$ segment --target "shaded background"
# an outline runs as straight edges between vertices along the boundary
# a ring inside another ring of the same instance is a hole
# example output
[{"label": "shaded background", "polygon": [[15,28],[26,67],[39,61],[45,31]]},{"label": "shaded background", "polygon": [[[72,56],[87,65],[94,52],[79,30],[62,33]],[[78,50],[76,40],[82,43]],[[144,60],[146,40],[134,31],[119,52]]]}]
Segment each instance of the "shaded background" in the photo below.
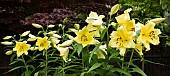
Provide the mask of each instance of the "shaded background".
[{"label": "shaded background", "polygon": [[[34,28],[30,25],[33,22],[39,23],[43,25],[48,24],[56,24],[63,23],[60,21],[67,17],[72,20],[73,24],[75,22],[84,23],[83,19],[86,18],[87,14],[91,11],[95,11],[99,13],[100,14],[107,14],[109,10],[110,10],[109,5],[112,6],[117,3],[121,3],[122,5],[127,7],[121,9],[119,13],[122,13],[123,10],[129,7],[136,7],[146,8],[145,10],[143,9],[136,9],[135,13],[130,14],[134,17],[131,18],[140,17],[139,20],[144,18],[165,17],[167,18],[165,22],[165,23],[169,24],[170,21],[168,20],[170,16],[169,15],[168,5],[168,3],[167,3],[160,5],[162,7],[158,7],[160,0],[157,0],[153,2],[150,0],[144,0],[149,2],[147,3],[149,4],[142,4],[142,0],[126,0],[128,1],[122,0],[0,0],[0,41],[2,41],[2,38],[7,35],[11,35],[20,34],[24,32],[24,31],[31,30],[34,32],[36,32]],[[160,39],[161,42],[159,46],[151,46],[152,48],[149,52],[145,53],[145,59],[147,59],[154,62],[160,63],[166,65],[158,65],[150,63],[141,64],[143,63],[141,62],[136,63],[142,68],[142,65],[145,72],[148,76],[170,76],[170,47],[169,47],[165,45],[167,40],[165,37],[161,38]],[[10,58],[10,56],[6,56],[5,54],[6,50],[2,49],[5,47],[2,45],[0,45],[0,74],[1,74],[9,70],[12,66],[9,66]],[[1,76],[17,76],[20,74],[19,70],[17,71],[11,72]],[[169,35],[170,36],[169,30],[167,30],[168,26],[166,29],[162,28],[164,32],[165,35]],[[127,1],[131,2],[133,1],[135,2],[133,3],[129,3],[129,5]],[[138,2],[137,1],[141,2],[141,4],[137,3],[134,1]],[[81,17],[78,16],[74,17],[74,15],[80,15]],[[72,25],[68,25],[69,28]],[[106,7],[107,4],[108,6]]]}]

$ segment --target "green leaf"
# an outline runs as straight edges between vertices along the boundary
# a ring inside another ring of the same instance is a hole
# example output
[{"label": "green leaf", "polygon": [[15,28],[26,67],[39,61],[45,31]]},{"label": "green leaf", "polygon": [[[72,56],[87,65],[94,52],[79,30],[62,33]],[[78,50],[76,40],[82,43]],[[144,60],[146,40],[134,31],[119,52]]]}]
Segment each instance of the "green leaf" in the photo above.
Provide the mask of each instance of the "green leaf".
[{"label": "green leaf", "polygon": [[16,54],[13,54],[10,59],[10,62],[12,62],[16,56]]},{"label": "green leaf", "polygon": [[80,75],[80,76],[84,76],[86,72],[82,72]]},{"label": "green leaf", "polygon": [[77,51],[77,52],[79,56],[81,52],[83,48],[83,46],[81,44],[77,44],[76,46],[75,44],[75,48]]},{"label": "green leaf", "polygon": [[27,66],[34,70],[36,69],[33,65],[29,65]]},{"label": "green leaf", "polygon": [[95,63],[88,71],[87,73],[99,67],[103,64],[105,63]]},{"label": "green leaf", "polygon": [[101,39],[103,39],[107,31],[107,28],[105,28],[100,35]]},{"label": "green leaf", "polygon": [[12,62],[8,65],[12,65],[20,61],[14,61]]},{"label": "green leaf", "polygon": [[72,65],[62,68],[62,70],[68,69],[73,67],[80,66],[78,65]]},{"label": "green leaf", "polygon": [[119,52],[115,50],[113,50],[110,57],[109,58],[109,59],[114,58],[116,57],[116,59],[119,54]]},{"label": "green leaf", "polygon": [[15,67],[10,70],[4,73],[8,73],[21,68],[25,68],[25,66],[18,66],[16,67]]},{"label": "green leaf", "polygon": [[134,72],[140,73],[142,76],[148,76],[139,68],[132,68]]},{"label": "green leaf", "polygon": [[35,73],[34,76],[38,76],[39,72],[39,71]]},{"label": "green leaf", "polygon": [[158,63],[151,61],[147,60],[143,60],[146,62],[159,65],[166,65],[164,64]]},{"label": "green leaf", "polygon": [[116,72],[114,71],[125,74],[127,76],[132,76],[130,73],[123,70],[119,68],[114,68],[110,71]]},{"label": "green leaf", "polygon": [[25,76],[31,76],[31,72],[32,73],[29,69],[28,71],[25,71]]},{"label": "green leaf", "polygon": [[97,44],[97,45],[90,54],[89,60],[89,64],[90,62],[92,57],[95,51],[96,51],[100,48],[98,47],[103,43],[101,43]]}]

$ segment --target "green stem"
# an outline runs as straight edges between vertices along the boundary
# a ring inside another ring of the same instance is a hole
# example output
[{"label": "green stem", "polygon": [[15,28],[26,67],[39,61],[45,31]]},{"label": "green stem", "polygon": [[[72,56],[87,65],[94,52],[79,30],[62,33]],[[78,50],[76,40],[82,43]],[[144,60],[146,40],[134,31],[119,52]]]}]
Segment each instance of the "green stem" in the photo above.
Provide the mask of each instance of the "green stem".
[{"label": "green stem", "polygon": [[106,46],[108,49],[109,38],[109,34],[108,29],[109,31],[109,25],[111,21],[111,14],[109,17],[109,21],[107,21],[107,28],[106,26],[107,31],[106,34],[107,32],[107,37]]},{"label": "green stem", "polygon": [[[63,68],[66,67],[65,66],[65,62],[63,61],[62,60],[63,64]],[[63,69],[63,75],[64,76],[65,76],[65,70]]]},{"label": "green stem", "polygon": [[48,53],[46,49],[45,52],[46,50],[45,60],[46,58],[45,65],[45,76],[49,75],[48,74]]},{"label": "green stem", "polygon": [[26,69],[26,71],[28,71],[28,67],[27,66],[24,58],[22,54],[22,59],[25,67]]},{"label": "green stem", "polygon": [[[123,68],[124,66],[124,61],[123,63],[124,59],[124,55],[123,57],[123,61],[122,62],[121,69],[125,69]],[[124,75],[122,74],[122,72],[120,76]]]},{"label": "green stem", "polygon": [[131,61],[132,63],[132,59],[134,51],[133,49],[130,57],[130,59],[128,64],[128,68],[129,68]]}]

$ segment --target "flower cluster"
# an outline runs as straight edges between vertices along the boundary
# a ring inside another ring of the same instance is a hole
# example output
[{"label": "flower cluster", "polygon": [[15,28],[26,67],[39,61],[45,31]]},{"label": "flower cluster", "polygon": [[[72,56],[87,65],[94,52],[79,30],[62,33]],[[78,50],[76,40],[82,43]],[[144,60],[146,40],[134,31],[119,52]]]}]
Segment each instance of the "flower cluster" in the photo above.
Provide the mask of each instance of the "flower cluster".
[{"label": "flower cluster", "polygon": [[[99,15],[95,12],[91,11],[89,15],[86,19],[85,22],[89,23],[81,28],[79,27],[82,26],[78,24],[74,24],[74,28],[67,28],[68,30],[64,30],[64,25],[60,24],[59,25],[58,27],[62,27],[54,31],[49,29],[55,27],[55,25],[47,25],[46,27],[39,24],[32,23],[33,26],[38,29],[42,29],[42,31],[41,31],[36,35],[31,34],[31,31],[27,31],[22,34],[19,35],[19,39],[15,39],[15,36],[7,36],[2,39],[7,40],[3,42],[0,43],[4,45],[12,46],[12,49],[6,52],[7,55],[11,55],[13,53],[17,54],[17,58],[20,58],[21,55],[23,60],[23,56],[26,55],[30,55],[27,53],[32,52],[34,52],[33,55],[31,53],[30,56],[33,56],[31,61],[33,61],[40,60],[41,62],[38,61],[39,66],[33,66],[35,67],[39,67],[40,70],[42,66],[43,67],[45,68],[41,70],[45,71],[46,76],[53,71],[57,74],[58,74],[56,68],[59,69],[63,67],[60,72],[63,71],[63,75],[65,73],[64,70],[66,65],[67,65],[71,65],[67,67],[65,68],[74,67],[71,63],[72,59],[74,61],[79,61],[76,63],[80,63],[79,60],[83,61],[82,62],[82,68],[77,69],[81,69],[86,67],[90,69],[86,72],[85,73],[86,70],[81,71],[81,74],[88,73],[92,70],[102,65],[104,63],[99,63],[101,59],[105,60],[108,65],[109,61],[106,60],[111,60],[112,57],[116,58],[121,60],[120,58],[125,56],[127,51],[125,50],[135,50],[141,57],[143,54],[143,50],[148,51],[150,50],[150,44],[157,45],[160,43],[159,38],[159,34],[162,34],[161,33],[160,29],[156,29],[155,27],[156,25],[164,20],[164,18],[158,18],[152,19],[148,21],[144,24],[138,22],[136,24],[135,19],[131,19],[129,13],[133,10],[130,8],[124,11],[124,13],[116,16],[115,14],[118,10],[120,6],[121,5],[117,4],[116,5],[112,7],[110,12],[108,16],[110,16],[108,21],[104,22],[105,21],[101,20],[107,16],[101,15]],[[51,68],[52,66],[48,64],[52,63],[56,64],[60,60],[60,56],[62,58],[63,64],[62,66],[56,66],[55,68]],[[29,67],[25,65],[27,64],[24,59],[23,61],[24,62],[27,72]],[[44,60],[39,57],[37,56],[44,56]],[[122,60],[122,64],[121,68],[125,66]],[[130,64],[131,63],[127,63],[128,67],[129,68]],[[129,76],[130,69],[129,72],[125,74]],[[34,74],[41,72],[43,71],[38,71]],[[118,55],[116,55],[117,49],[118,51]],[[77,52],[78,56],[74,54]],[[94,61],[91,63],[92,59],[92,57]],[[102,71],[105,68],[107,67],[103,67]],[[118,71],[115,68],[114,71]],[[108,31],[112,31],[111,33]],[[80,53],[82,53],[81,55],[80,57]],[[54,57],[54,60],[50,60],[53,59]],[[120,68],[119,71],[117,72],[120,72]],[[113,65],[109,65],[112,66],[111,69]],[[91,68],[88,67],[91,66]],[[94,58],[96,57],[97,59]],[[131,58],[130,61],[131,62]]]}]

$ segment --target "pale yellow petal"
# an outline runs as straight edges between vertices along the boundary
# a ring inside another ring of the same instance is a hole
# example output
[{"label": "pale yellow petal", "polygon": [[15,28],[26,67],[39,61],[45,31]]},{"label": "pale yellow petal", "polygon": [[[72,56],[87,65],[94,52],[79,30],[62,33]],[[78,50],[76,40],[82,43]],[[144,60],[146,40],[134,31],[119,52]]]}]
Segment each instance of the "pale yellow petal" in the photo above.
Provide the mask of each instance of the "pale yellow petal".
[{"label": "pale yellow petal", "polygon": [[123,56],[124,56],[125,52],[126,52],[126,48],[122,47],[119,48],[120,52],[120,55]]}]

